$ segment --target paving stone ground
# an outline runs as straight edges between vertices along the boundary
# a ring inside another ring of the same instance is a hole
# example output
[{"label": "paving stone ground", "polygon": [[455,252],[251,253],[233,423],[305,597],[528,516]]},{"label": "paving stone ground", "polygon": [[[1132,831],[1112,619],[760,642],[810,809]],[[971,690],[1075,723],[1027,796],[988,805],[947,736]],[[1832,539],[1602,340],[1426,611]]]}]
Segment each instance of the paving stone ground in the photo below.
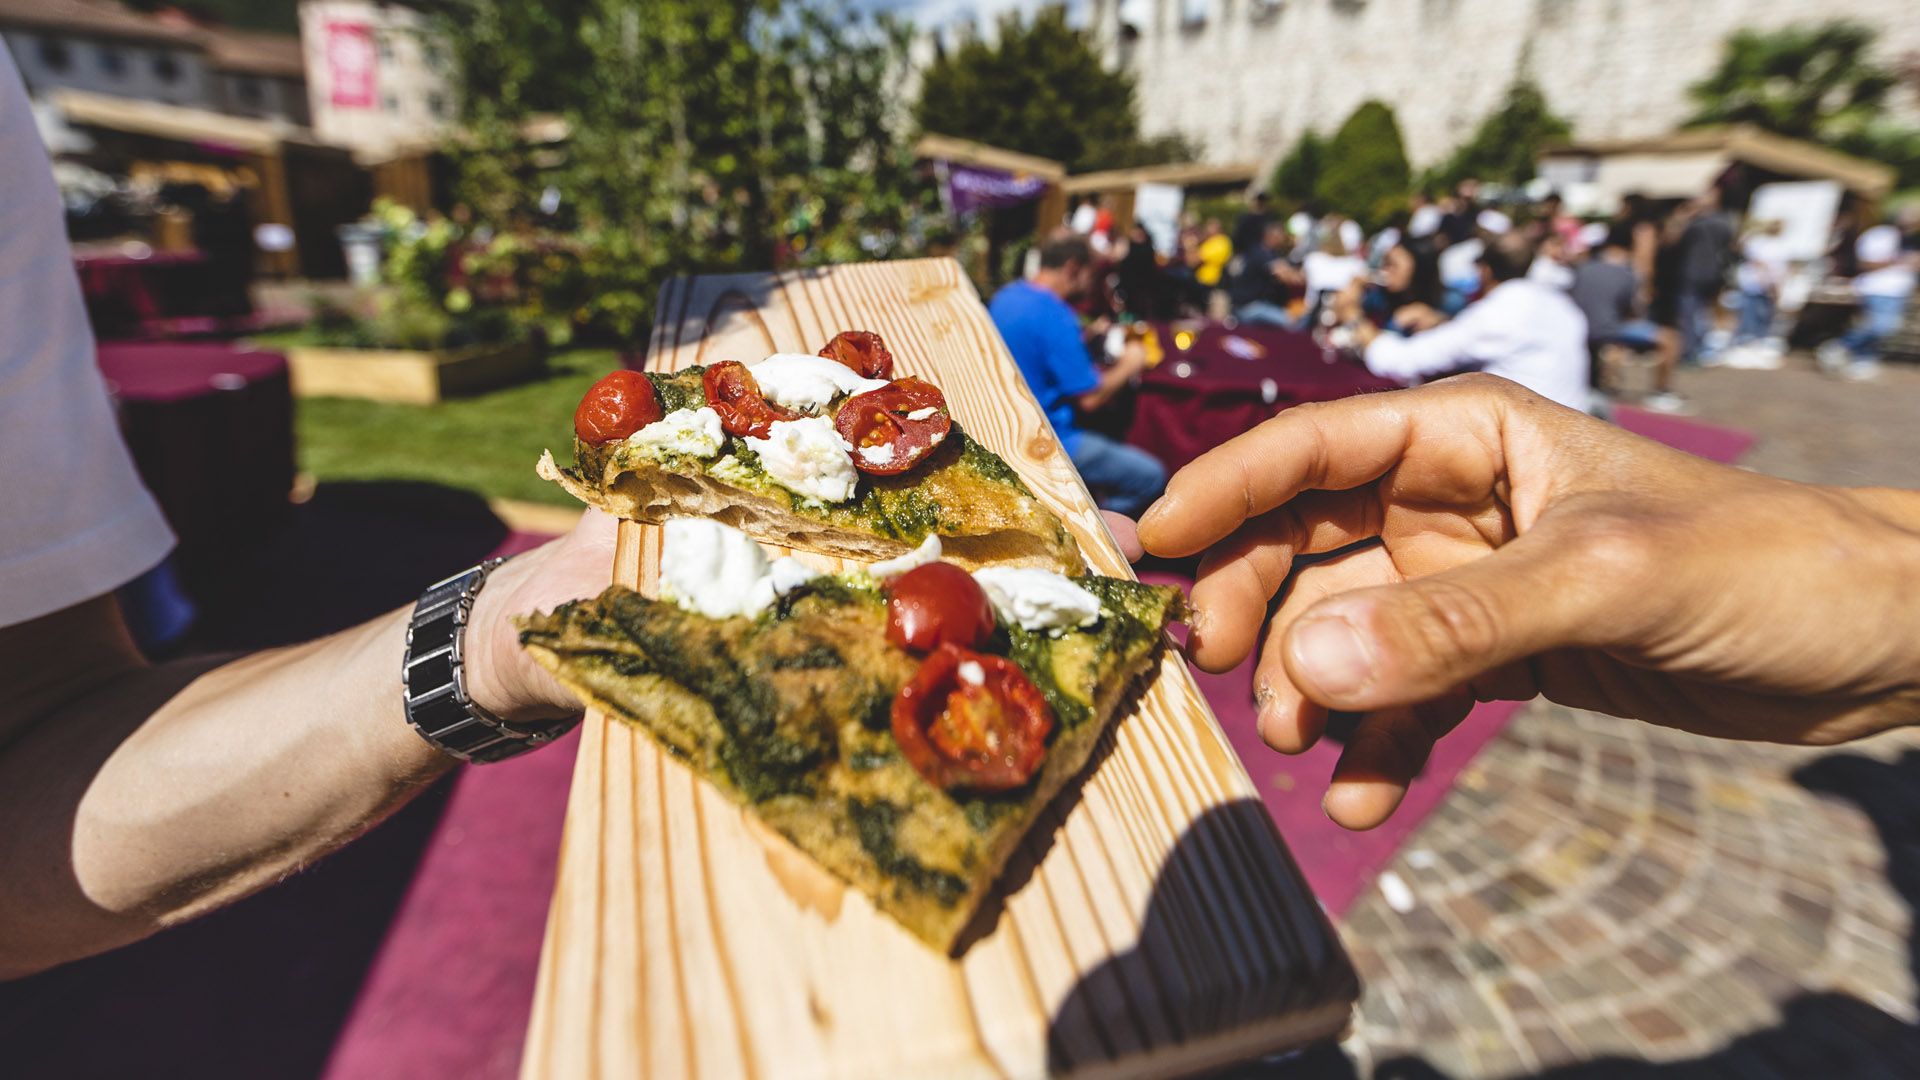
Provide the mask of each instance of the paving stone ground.
[{"label": "paving stone ground", "polygon": [[[1694,1076],[1778,1078],[1920,1076],[1920,999],[1914,909],[1920,898],[1920,737],[1901,732],[1841,748],[1810,750],[1719,742],[1536,701],[1484,751],[1386,871],[1406,888],[1371,889],[1351,910],[1341,929],[1366,986],[1352,1034],[1340,1048],[1268,1073],[1392,1078]],[[1920,487],[1920,369],[1892,368],[1873,384],[1830,381],[1796,357],[1780,372],[1689,371],[1678,384],[1705,420],[1753,429],[1761,439],[1747,466],[1805,481]]]}]

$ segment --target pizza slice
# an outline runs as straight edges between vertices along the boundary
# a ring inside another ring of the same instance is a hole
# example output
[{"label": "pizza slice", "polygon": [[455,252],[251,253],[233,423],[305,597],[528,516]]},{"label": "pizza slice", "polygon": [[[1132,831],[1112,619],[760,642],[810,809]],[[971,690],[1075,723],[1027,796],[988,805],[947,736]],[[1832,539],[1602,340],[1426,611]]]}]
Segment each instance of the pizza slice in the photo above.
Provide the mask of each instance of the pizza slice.
[{"label": "pizza slice", "polygon": [[1015,564],[1078,573],[1085,565],[1073,537],[1005,462],[953,423],[942,391],[922,379],[892,377],[893,358],[877,334],[840,333],[819,355],[775,354],[750,367],[729,361],[668,374],[616,371],[591,388],[576,413],[575,464],[566,469],[545,453],[538,473],[588,503],[628,520],[659,523],[675,517],[705,517],[730,524],[768,542],[864,561],[900,556],[937,535],[950,558],[968,565]]},{"label": "pizza slice", "polygon": [[520,620],[522,644],[534,658],[585,700],[608,715],[641,727],[684,763],[934,947],[950,951],[1016,847],[1049,802],[1083,766],[1132,685],[1156,660],[1165,626],[1183,610],[1179,590],[1089,574],[1070,577],[1034,568],[990,568],[970,573],[925,551],[848,576],[818,576],[789,558],[770,564],[746,535],[710,521],[668,523],[659,600],[616,585],[598,597]]}]

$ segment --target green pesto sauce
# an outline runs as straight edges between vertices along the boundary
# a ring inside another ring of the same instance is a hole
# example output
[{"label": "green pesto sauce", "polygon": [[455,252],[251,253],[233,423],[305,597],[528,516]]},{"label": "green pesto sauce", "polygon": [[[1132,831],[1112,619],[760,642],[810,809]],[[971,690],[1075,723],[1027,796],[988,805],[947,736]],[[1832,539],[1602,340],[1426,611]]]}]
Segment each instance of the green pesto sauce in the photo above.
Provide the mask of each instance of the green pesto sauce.
[{"label": "green pesto sauce", "polygon": [[958,440],[961,446],[960,463],[985,479],[1010,486],[1031,498],[1032,493],[1013,469],[1002,458],[964,434],[956,423],[953,429],[953,438]]},{"label": "green pesto sauce", "polygon": [[967,893],[966,883],[956,875],[931,869],[898,848],[895,836],[902,810],[888,802],[864,802],[850,798],[846,804],[849,819],[853,822],[860,844],[883,873],[901,879],[919,891],[929,894],[943,905],[952,906]]}]

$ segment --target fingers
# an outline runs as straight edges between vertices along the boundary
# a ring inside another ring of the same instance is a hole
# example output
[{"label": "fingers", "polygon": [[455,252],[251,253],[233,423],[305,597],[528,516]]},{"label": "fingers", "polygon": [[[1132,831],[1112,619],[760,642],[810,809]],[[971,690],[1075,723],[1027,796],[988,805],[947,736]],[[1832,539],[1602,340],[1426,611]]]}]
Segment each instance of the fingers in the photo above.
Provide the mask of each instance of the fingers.
[{"label": "fingers", "polygon": [[1260,517],[1307,490],[1348,490],[1377,479],[1407,456],[1420,423],[1452,432],[1485,432],[1481,445],[1497,445],[1503,409],[1517,396],[1531,396],[1500,379],[1485,379],[1382,394],[1363,395],[1329,403],[1294,407],[1194,460],[1171,479],[1166,494],[1141,518],[1140,535],[1147,550],[1166,557],[1189,556],[1228,536],[1248,520]]},{"label": "fingers", "polygon": [[1291,683],[1313,701],[1337,709],[1374,710],[1428,701],[1500,668],[1551,649],[1606,646],[1630,640],[1658,616],[1659,590],[1632,574],[1610,572],[1623,561],[1600,558],[1593,545],[1566,535],[1565,528],[1545,528],[1521,537],[1492,554],[1441,573],[1390,586],[1348,592],[1316,604],[1287,629],[1280,653]]},{"label": "fingers", "polygon": [[1298,570],[1288,587],[1286,596],[1272,618],[1254,679],[1258,731],[1266,745],[1282,753],[1297,754],[1309,749],[1325,731],[1328,709],[1303,695],[1291,682],[1280,654],[1290,624],[1324,598],[1351,590],[1396,583],[1403,580],[1384,547],[1372,546]]},{"label": "fingers", "polygon": [[1271,600],[1285,582],[1296,555],[1330,552],[1378,535],[1380,510],[1371,486],[1353,491],[1305,493],[1282,507],[1247,523],[1202,560],[1192,594],[1196,622],[1187,653],[1204,670],[1217,672],[1231,669],[1247,657],[1253,648]]},{"label": "fingers", "polygon": [[1398,807],[1410,785],[1424,767],[1436,741],[1456,727],[1472,708],[1472,698],[1456,693],[1420,705],[1382,710],[1364,716],[1343,751],[1323,802],[1323,811],[1337,824],[1352,830],[1372,829],[1385,821]]},{"label": "fingers", "polygon": [[1129,563],[1137,562],[1145,554],[1138,537],[1136,526],[1133,520],[1123,515],[1103,509],[1100,513],[1112,536]]}]

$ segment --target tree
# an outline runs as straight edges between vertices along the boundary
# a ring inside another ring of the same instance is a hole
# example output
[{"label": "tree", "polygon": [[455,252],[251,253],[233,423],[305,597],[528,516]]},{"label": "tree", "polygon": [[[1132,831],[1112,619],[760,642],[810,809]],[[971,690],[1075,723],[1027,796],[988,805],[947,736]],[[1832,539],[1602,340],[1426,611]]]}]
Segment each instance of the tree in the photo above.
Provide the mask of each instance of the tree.
[{"label": "tree", "polygon": [[1318,200],[1328,208],[1355,219],[1370,229],[1379,227],[1394,210],[1404,204],[1412,180],[1399,128],[1392,110],[1380,101],[1367,101],[1357,108],[1325,146],[1324,162],[1312,187]]},{"label": "tree", "polygon": [[1512,185],[1523,184],[1535,176],[1535,167],[1542,150],[1571,134],[1571,124],[1553,112],[1537,84],[1523,74],[1510,85],[1501,104],[1481,122],[1472,136],[1441,164],[1423,176],[1423,187],[1449,187],[1469,177]]},{"label": "tree", "polygon": [[[555,0],[534,6],[509,0],[440,0],[437,25],[454,52],[463,133],[454,142],[457,196],[480,221],[500,231],[563,231],[569,256],[555,260],[579,269],[552,290],[556,318],[605,324],[621,338],[643,334],[660,281],[673,274],[768,268],[777,262],[886,257],[911,244],[920,215],[936,204],[935,193],[912,175],[907,113],[890,105],[890,92],[906,63],[907,31],[889,19],[864,16],[829,0]],[[564,121],[565,136],[555,143],[529,140],[529,122],[549,115]]]},{"label": "tree", "polygon": [[1899,83],[1899,74],[1869,57],[1877,32],[1859,23],[1838,21],[1817,25],[1794,26],[1769,32],[1739,31],[1726,40],[1718,68],[1688,89],[1697,109],[1690,124],[1746,123],[1789,137],[1822,143],[1842,151],[1887,162],[1900,170],[1902,184],[1920,184],[1920,131],[1899,124],[1886,114],[1887,99]]},{"label": "tree", "polygon": [[1136,85],[1130,72],[1106,70],[1085,34],[1068,25],[1064,6],[1045,8],[1026,20],[1016,12],[1000,17],[997,41],[970,40],[926,68],[915,114],[922,129],[1059,160],[1073,171],[1159,163],[1191,156],[1194,148],[1180,139],[1144,140],[1140,137]]},{"label": "tree", "polygon": [[1688,89],[1697,107],[1690,124],[1749,123],[1789,137],[1821,141],[1861,130],[1882,113],[1887,95],[1897,84],[1895,73],[1872,62],[1867,54],[1876,37],[1874,30],[1856,23],[1838,21],[1816,26],[1796,26],[1769,32],[1739,30],[1724,43],[1721,62],[1714,72]]},{"label": "tree", "polygon": [[1325,166],[1327,140],[1311,130],[1301,136],[1293,148],[1277,165],[1269,186],[1269,192],[1274,198],[1298,205],[1315,198],[1320,176]]}]

